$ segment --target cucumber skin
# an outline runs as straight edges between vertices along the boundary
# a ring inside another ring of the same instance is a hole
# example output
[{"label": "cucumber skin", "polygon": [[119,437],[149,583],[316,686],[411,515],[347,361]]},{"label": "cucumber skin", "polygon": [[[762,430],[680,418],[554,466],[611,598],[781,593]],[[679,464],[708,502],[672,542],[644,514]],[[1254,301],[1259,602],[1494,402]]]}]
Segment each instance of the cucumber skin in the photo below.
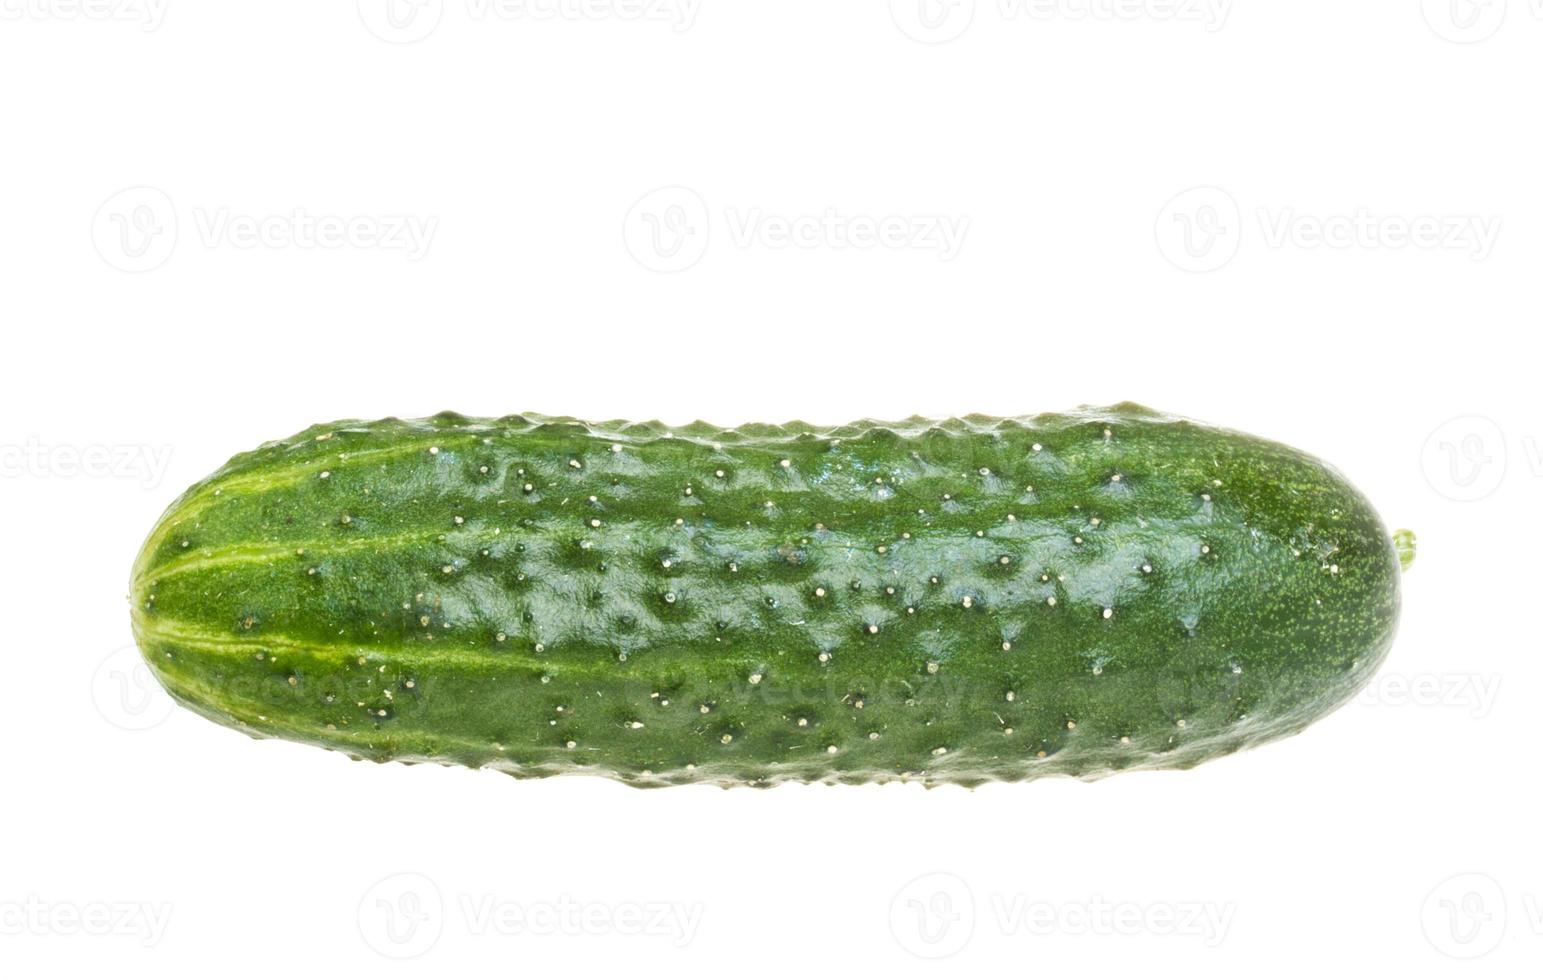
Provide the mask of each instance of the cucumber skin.
[{"label": "cucumber skin", "polygon": [[1061,774],[1090,779],[1127,769],[1183,768],[1294,733],[1349,700],[1373,675],[1395,636],[1400,568],[1388,533],[1366,500],[1330,466],[1288,447],[1125,404],[1029,418],[715,428],[525,416],[334,422],[239,456],[174,502],[142,548],[131,581],[134,636],[158,679],[180,703],[228,727],[338,749],[356,758],[484,766],[524,777],[589,772],[640,786],[908,780],[969,785]]}]

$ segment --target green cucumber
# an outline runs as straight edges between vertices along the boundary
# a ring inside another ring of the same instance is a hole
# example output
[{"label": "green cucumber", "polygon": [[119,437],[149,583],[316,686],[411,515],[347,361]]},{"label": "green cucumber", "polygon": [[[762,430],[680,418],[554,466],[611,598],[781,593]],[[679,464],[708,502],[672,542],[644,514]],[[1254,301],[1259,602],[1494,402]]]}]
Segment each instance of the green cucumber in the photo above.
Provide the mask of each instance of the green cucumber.
[{"label": "green cucumber", "polygon": [[529,776],[592,772],[644,787],[693,782],[765,786],[784,781],[976,783],[1060,774],[1090,779],[1125,769],[1182,768],[1294,733],[1352,698],[1376,670],[1393,641],[1399,606],[1400,551],[1367,501],[1326,463],[1279,444],[1124,404],[1028,418],[715,428],[525,416],[335,422],[241,455],[178,498],[149,537],[132,572],[133,632],[163,686],[187,708],[255,736],[295,739],[371,760],[458,764]]}]

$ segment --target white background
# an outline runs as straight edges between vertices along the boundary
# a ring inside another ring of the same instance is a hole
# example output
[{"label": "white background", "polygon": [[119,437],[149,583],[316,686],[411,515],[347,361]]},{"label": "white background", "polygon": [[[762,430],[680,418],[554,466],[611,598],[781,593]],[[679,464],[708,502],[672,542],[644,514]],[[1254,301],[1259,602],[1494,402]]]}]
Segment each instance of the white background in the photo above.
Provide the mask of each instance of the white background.
[{"label": "white background", "polygon": [[[0,391],[0,499],[4,499],[0,969],[5,976],[752,976],[1258,976],[1313,972],[1516,977],[1543,954],[1543,865],[1537,843],[1539,397],[1537,276],[1543,221],[1536,136],[1541,4],[1024,0],[751,3],[614,0],[498,7],[482,0],[245,4],[0,0],[0,240],[6,377]],[[918,786],[642,791],[583,777],[521,783],[489,772],[369,765],[297,745],[253,741],[170,707],[135,664],[124,592],[135,549],[175,493],[238,451],[336,417],[530,411],[687,422],[1032,413],[1130,399],[1289,442],[1334,462],[1422,545],[1397,646],[1371,692],[1300,737],[1188,772],[926,792]]]}]

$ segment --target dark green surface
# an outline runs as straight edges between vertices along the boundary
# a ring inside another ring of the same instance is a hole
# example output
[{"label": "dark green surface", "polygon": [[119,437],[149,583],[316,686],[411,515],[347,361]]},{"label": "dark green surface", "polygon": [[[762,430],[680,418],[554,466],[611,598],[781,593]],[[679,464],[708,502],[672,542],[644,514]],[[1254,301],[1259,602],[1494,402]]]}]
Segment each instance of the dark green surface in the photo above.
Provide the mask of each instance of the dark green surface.
[{"label": "dark green surface", "polygon": [[1354,696],[1387,652],[1397,623],[1399,564],[1390,537],[1367,502],[1330,467],[1290,448],[1126,405],[1032,418],[862,423],[837,428],[591,423],[535,416],[332,423],[238,457],[177,500],[148,540],[133,572],[134,631],[150,665],[177,700],[222,724],[383,760],[454,762],[530,776],[589,771],[643,785],[905,778],[966,784],[1061,774],[1090,778],[1125,768],[1180,768],[1295,732]]}]

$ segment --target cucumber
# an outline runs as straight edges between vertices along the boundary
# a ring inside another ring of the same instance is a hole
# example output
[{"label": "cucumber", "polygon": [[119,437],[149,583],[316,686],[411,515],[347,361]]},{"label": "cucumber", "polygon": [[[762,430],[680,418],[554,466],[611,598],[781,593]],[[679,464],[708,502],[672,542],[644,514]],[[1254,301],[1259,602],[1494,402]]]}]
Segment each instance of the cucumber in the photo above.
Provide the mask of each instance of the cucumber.
[{"label": "cucumber", "polygon": [[133,633],[154,674],[181,705],[254,736],[294,739],[374,761],[431,762],[501,770],[522,777],[589,772],[640,786],[908,780],[969,785],[1059,774],[1089,779],[1128,769],[1182,768],[1294,733],[1352,698],[1377,669],[1395,636],[1401,555],[1369,503],[1331,467],[1295,449],[1127,404],[1030,418],[739,426],[598,423],[539,416],[334,422],[241,455],[179,497],[149,536],[132,572]]}]

